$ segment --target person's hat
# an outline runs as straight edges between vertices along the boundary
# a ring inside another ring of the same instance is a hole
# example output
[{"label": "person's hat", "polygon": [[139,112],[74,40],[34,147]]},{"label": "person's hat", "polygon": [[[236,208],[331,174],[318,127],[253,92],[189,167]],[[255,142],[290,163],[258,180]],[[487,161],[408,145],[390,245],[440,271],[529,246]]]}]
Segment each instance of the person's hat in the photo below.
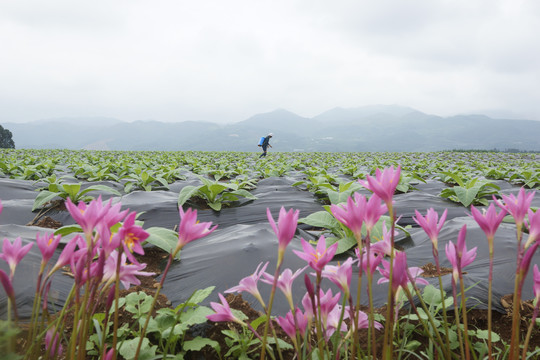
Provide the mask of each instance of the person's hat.
[{"label": "person's hat", "polygon": [[272,137],[273,135],[273,133],[269,133],[268,136]]}]

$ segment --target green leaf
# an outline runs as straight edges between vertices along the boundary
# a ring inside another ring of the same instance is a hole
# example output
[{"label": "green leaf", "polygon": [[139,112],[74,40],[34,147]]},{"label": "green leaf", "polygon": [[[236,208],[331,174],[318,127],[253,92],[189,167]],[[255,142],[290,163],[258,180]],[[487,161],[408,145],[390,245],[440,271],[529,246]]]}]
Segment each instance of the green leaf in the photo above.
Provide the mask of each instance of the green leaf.
[{"label": "green leaf", "polygon": [[183,349],[186,351],[199,351],[205,347],[208,346],[212,347],[214,349],[218,350],[220,346],[218,342],[207,338],[204,338],[199,336],[191,340],[185,341],[184,341],[183,345]]},{"label": "green leaf", "polygon": [[[119,344],[118,351],[121,356],[126,359],[134,359],[139,341],[139,338],[134,338],[136,339],[127,340]],[[148,338],[144,338],[142,344],[140,353],[138,359],[141,360],[148,360],[155,357],[156,353],[157,345],[151,346]]]},{"label": "green leaf", "polygon": [[257,197],[253,195],[248,191],[243,189],[239,189],[232,192],[231,193],[236,195],[241,196],[248,199],[253,199],[253,200],[257,199]]},{"label": "green leaf", "polygon": [[331,214],[326,211],[318,211],[304,218],[299,219],[298,222],[303,223],[316,227],[324,228],[328,229],[339,228],[339,223]]},{"label": "green leaf", "polygon": [[440,290],[436,288],[432,285],[426,285],[424,288],[423,294],[423,298],[425,302],[431,305],[436,305],[440,303],[441,303],[441,295]]},{"label": "green leaf", "polygon": [[207,322],[207,316],[216,313],[209,308],[205,306],[200,306],[195,308],[190,308],[182,313],[180,317],[181,323],[186,326],[191,326],[197,324],[201,324]]},{"label": "green leaf", "polygon": [[201,186],[195,186],[190,185],[183,187],[179,194],[178,201],[178,206],[180,207],[185,204],[188,200],[196,194],[197,194]]},{"label": "green leaf", "polygon": [[72,225],[67,225],[57,229],[56,231],[55,229],[54,235],[60,235],[64,236],[68,235],[72,233],[81,233],[82,231],[82,229],[80,225],[76,224]]},{"label": "green leaf", "polygon": [[[216,286],[211,286],[204,289],[199,289],[195,291],[188,301],[188,305],[192,306],[200,303],[206,299],[214,290]],[[179,305],[178,309],[182,305]]]},{"label": "green leaf", "polygon": [[96,184],[98,185],[92,185],[80,192],[80,195],[82,195],[92,191],[101,191],[113,194],[119,196],[123,195],[115,189],[110,187],[106,185]]},{"label": "green leaf", "polygon": [[[480,339],[487,340],[488,338],[488,330],[477,330],[476,333],[476,337]],[[500,336],[496,333],[492,331],[491,333],[492,341],[493,342],[497,342],[500,340]]]},{"label": "green leaf", "polygon": [[[160,248],[170,253],[175,249],[178,242],[178,233],[172,230],[161,227],[151,227],[145,230],[150,234],[146,241],[151,244]],[[176,255],[176,259],[180,259],[180,252]]]},{"label": "green leaf", "polygon": [[471,188],[465,188],[457,186],[453,188],[458,199],[465,207],[467,207],[472,204],[476,197],[481,187],[482,186],[475,186]]},{"label": "green leaf", "polygon": [[258,326],[266,322],[267,318],[267,316],[265,315],[263,315],[259,317],[252,322],[251,323],[250,325],[256,330],[257,330]]},{"label": "green leaf", "polygon": [[208,206],[212,209],[216,211],[220,211],[222,207],[222,203],[218,201],[214,202],[208,202]]},{"label": "green leaf", "polygon": [[338,240],[338,247],[336,251],[336,254],[341,254],[354,247],[357,245],[357,240],[353,237],[347,237]]},{"label": "green leaf", "polygon": [[48,202],[57,197],[60,197],[60,193],[55,193],[44,190],[39,193],[36,198],[33,205],[32,210],[33,211],[41,207]]}]

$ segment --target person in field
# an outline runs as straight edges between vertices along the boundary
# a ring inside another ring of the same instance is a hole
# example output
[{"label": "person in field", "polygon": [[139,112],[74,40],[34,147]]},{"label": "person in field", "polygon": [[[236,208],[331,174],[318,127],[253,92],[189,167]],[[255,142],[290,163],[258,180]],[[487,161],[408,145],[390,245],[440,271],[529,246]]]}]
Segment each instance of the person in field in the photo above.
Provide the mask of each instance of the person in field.
[{"label": "person in field", "polygon": [[261,146],[263,152],[260,156],[259,158],[265,157],[267,154],[267,148],[270,147],[270,148],[272,147],[269,143],[271,137],[272,139],[273,133],[269,133],[263,140]]}]

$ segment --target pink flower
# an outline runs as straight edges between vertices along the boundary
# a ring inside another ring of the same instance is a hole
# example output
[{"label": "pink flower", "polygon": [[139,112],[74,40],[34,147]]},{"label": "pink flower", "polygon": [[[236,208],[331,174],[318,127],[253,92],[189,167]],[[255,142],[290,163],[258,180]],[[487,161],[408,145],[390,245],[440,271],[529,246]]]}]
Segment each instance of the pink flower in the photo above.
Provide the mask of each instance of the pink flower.
[{"label": "pink flower", "polygon": [[328,340],[339,327],[341,332],[348,332],[347,324],[342,320],[340,326],[340,321],[342,309],[343,306],[337,305],[328,313],[325,324],[325,339]]},{"label": "pink flower", "polygon": [[323,277],[327,278],[339,287],[345,294],[345,296],[348,296],[350,288],[350,284],[352,275],[352,266],[353,260],[349,257],[345,262],[340,265],[336,266],[331,265],[327,265],[322,272]]},{"label": "pink flower", "polygon": [[292,251],[299,257],[304,260],[308,262],[309,266],[314,269],[317,273],[321,272],[326,264],[332,259],[336,251],[338,246],[337,242],[326,248],[326,241],[324,236],[321,236],[318,241],[315,249],[305,240],[301,238],[301,243],[304,251],[303,252],[295,250]]},{"label": "pink flower", "polygon": [[522,188],[519,191],[517,198],[512,194],[508,196],[502,194],[502,198],[504,201],[504,205],[497,201],[497,205],[513,216],[515,221],[518,226],[522,226],[525,215],[529,209],[534,196],[535,192],[527,193],[522,186]]},{"label": "pink flower", "polygon": [[190,208],[185,212],[183,210],[181,206],[179,209],[180,218],[179,231],[179,237],[177,245],[175,252],[181,249],[188,243],[192,241],[203,237],[208,235],[214,231],[217,227],[217,225],[211,228],[212,222],[207,222],[199,223],[197,220],[197,211]]},{"label": "pink flower", "polygon": [[138,262],[132,254],[133,253],[143,255],[144,253],[141,243],[149,237],[149,233],[144,230],[141,226],[135,224],[136,212],[131,212],[126,218],[116,234],[113,236],[119,239],[122,244],[124,248],[124,253],[126,253],[128,257],[131,262]]},{"label": "pink flower", "polygon": [[527,225],[529,233],[527,241],[525,248],[527,248],[535,241],[540,241],[540,211],[538,210],[534,213],[530,208],[528,211],[528,220],[529,220]]},{"label": "pink flower", "polygon": [[472,248],[471,250],[467,250],[465,242],[466,232],[466,224],[461,229],[458,235],[458,240],[457,247],[451,240],[446,246],[445,251],[448,259],[452,265],[453,269],[453,276],[456,282],[459,275],[463,268],[467,266],[473,262],[477,254],[476,253],[477,247]]},{"label": "pink flower", "polygon": [[391,206],[393,196],[395,192],[396,188],[399,183],[400,177],[401,167],[399,166],[395,171],[392,165],[391,167],[384,169],[381,173],[380,169],[376,169],[376,176],[374,177],[367,175],[366,177],[366,181],[359,180],[360,184],[371,191],[378,196],[385,202],[387,206]]},{"label": "pink flower", "polygon": [[356,236],[360,236],[363,222],[364,220],[366,208],[366,197],[358,193],[354,193],[354,202],[352,196],[347,198],[347,203],[338,205],[331,205],[330,208],[332,213],[337,220],[349,228]]},{"label": "pink flower", "polygon": [[503,208],[497,215],[496,209],[493,203],[489,206],[487,211],[481,212],[471,204],[471,215],[485,233],[487,237],[489,242],[491,243],[498,228],[501,223],[506,215],[506,212]]},{"label": "pink flower", "polygon": [[6,294],[13,304],[16,304],[15,293],[13,287],[12,282],[8,275],[6,274],[4,270],[0,269],[0,281],[5,290]]},{"label": "pink flower", "polygon": [[20,237],[17,237],[12,244],[7,238],[4,239],[3,244],[3,253],[0,253],[0,258],[4,259],[8,264],[10,268],[10,276],[12,279],[15,272],[16,267],[18,264],[30,250],[33,244],[32,243],[22,246],[22,241]]},{"label": "pink flower", "polygon": [[382,215],[388,211],[387,206],[381,202],[381,198],[377,195],[373,194],[367,202],[366,207],[364,222],[368,231],[371,233],[373,228],[379,220]]},{"label": "pink flower", "polygon": [[[359,310],[358,315],[358,319],[357,323],[358,325],[358,329],[368,328],[369,326],[369,320],[368,315],[364,312]],[[374,321],[374,325],[375,329],[379,330],[383,328],[382,324],[376,321]],[[350,317],[351,310],[348,306],[345,315],[345,319],[351,318]]]},{"label": "pink flower", "polygon": [[263,263],[260,263],[253,274],[240,280],[239,285],[236,286],[224,291],[225,293],[240,292],[247,292],[251,294],[265,307],[264,302],[260,293],[257,286],[258,281],[265,271],[269,263],[270,262],[266,262],[263,267],[259,271],[259,269]]},{"label": "pink flower", "polygon": [[[276,319],[277,322],[280,326],[290,338],[296,341],[296,326],[292,312],[293,311],[289,311],[285,317],[278,316]],[[295,311],[296,322],[298,325],[299,329],[298,329],[301,334],[304,334],[306,330],[308,321],[306,315],[297,307]]]},{"label": "pink flower", "polygon": [[222,303],[211,302],[210,304],[212,308],[215,312],[215,314],[205,316],[211,321],[218,322],[235,322],[240,324],[245,325],[244,323],[233,314],[227,301],[222,294],[218,294],[218,295]]},{"label": "pink flower", "polygon": [[[333,309],[335,308],[339,301],[340,295],[342,294],[338,293],[334,296],[331,289],[327,289],[329,290],[325,293],[320,289],[320,305],[321,317],[323,321],[323,324],[326,324],[328,316]],[[318,307],[316,305],[316,310]]]},{"label": "pink flower", "polygon": [[53,273],[66,265],[70,263],[70,262],[74,256],[76,246],[79,238],[82,239],[81,235],[77,235],[68,242],[62,251],[56,263],[47,276],[51,276]]},{"label": "pink flower", "polygon": [[45,348],[48,353],[48,357],[53,358],[59,358],[63,351],[63,348],[60,342],[58,334],[56,330],[56,328],[51,328],[46,332],[45,341]]},{"label": "pink flower", "polygon": [[[381,240],[375,244],[371,246],[369,260],[369,264],[370,274],[374,273],[377,267],[383,259],[384,253],[375,249],[375,245],[381,244],[382,242]],[[367,254],[367,249],[363,247],[361,265],[363,270],[366,274],[368,273]],[[359,250],[355,248],[355,253],[358,259],[360,259]]]},{"label": "pink flower", "polygon": [[[123,253],[121,257],[120,263],[119,280],[127,290],[132,285],[138,285],[141,283],[137,276],[151,276],[156,274],[139,270],[146,268],[146,264],[128,264],[126,260],[126,254]],[[114,251],[106,258],[103,271],[103,280],[110,283],[116,280],[116,274],[118,258],[118,251]]]},{"label": "pink flower", "polygon": [[540,301],[540,272],[538,268],[538,265],[535,264],[533,270],[533,280],[534,282],[533,287],[533,291],[537,302]]},{"label": "pink flower", "polygon": [[432,242],[435,249],[437,249],[438,245],[438,236],[441,229],[446,219],[447,215],[447,210],[444,211],[439,220],[438,213],[432,208],[428,209],[425,217],[422,216],[421,213],[416,210],[415,211],[416,216],[412,218],[418,225],[422,227]]},{"label": "pink flower", "polygon": [[37,234],[36,237],[36,242],[38,247],[42,254],[42,262],[43,264],[47,263],[54,254],[56,250],[61,239],[61,235],[56,236],[56,237],[52,234],[45,235],[41,235]]},{"label": "pink flower", "polygon": [[[299,274],[305,270],[305,266],[304,268],[299,269],[293,274],[289,268],[285,269],[279,276],[277,280],[276,286],[281,290],[286,297],[290,304],[292,301],[292,284],[294,280]],[[266,283],[273,285],[274,281],[274,276],[265,272],[261,275],[264,277],[259,280]]]},{"label": "pink flower", "polygon": [[[371,244],[370,251],[373,255],[373,253],[390,256],[392,251],[391,236],[391,232],[387,230],[386,226],[385,221],[383,221],[382,228],[382,240],[380,240],[375,243]],[[359,259],[359,255],[357,252],[357,256]]]},{"label": "pink flower", "polygon": [[279,244],[279,248],[278,252],[282,255],[285,249],[293,238],[296,231],[299,213],[299,210],[293,211],[293,209],[286,211],[282,206],[279,213],[278,221],[277,226],[272,216],[269,208],[267,208],[267,216],[271,226],[278,238]]},{"label": "pink flower", "polygon": [[[407,284],[410,280],[408,274],[410,274],[412,279],[418,284],[427,285],[428,283],[425,279],[417,277],[424,271],[417,267],[407,267],[407,260],[405,252],[400,252],[395,254],[392,275],[392,290],[395,294],[401,288],[406,288]],[[382,263],[383,267],[379,267],[379,271],[383,277],[378,280],[378,284],[388,282],[390,278],[390,262],[383,260]]]},{"label": "pink flower", "polygon": [[532,258],[540,244],[540,243],[534,243],[525,253],[521,262],[519,265],[519,269],[520,277],[522,285],[525,280],[526,277],[529,269]]},{"label": "pink flower", "polygon": [[104,207],[100,196],[97,200],[92,200],[88,205],[81,201],[77,206],[73,204],[70,198],[67,199],[65,203],[66,207],[74,219],[81,227],[86,236],[91,236],[95,227],[107,213],[111,205],[111,200]]}]

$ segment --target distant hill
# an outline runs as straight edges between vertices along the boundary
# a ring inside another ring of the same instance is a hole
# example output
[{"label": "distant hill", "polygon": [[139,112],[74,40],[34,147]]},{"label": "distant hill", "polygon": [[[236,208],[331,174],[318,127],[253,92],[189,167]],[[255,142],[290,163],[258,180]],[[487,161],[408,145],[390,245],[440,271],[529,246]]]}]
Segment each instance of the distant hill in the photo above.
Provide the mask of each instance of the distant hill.
[{"label": "distant hill", "polygon": [[260,136],[273,132],[274,136],[271,142],[274,151],[434,151],[460,149],[506,150],[510,149],[540,151],[540,121],[505,119],[494,119],[484,115],[463,115],[448,117],[430,115],[408,107],[392,105],[374,105],[355,108],[334,108],[311,118],[305,118],[286,110],[280,109],[267,113],[257,114],[243,121],[227,125],[219,125],[214,123],[189,121],[174,123],[167,123],[155,121],[138,121],[130,123],[108,118],[67,118],[49,119],[26,123],[7,123],[1,124],[11,131],[17,148],[54,148],[108,150],[151,150],[170,151],[185,150],[228,151],[259,151],[256,145]]}]

